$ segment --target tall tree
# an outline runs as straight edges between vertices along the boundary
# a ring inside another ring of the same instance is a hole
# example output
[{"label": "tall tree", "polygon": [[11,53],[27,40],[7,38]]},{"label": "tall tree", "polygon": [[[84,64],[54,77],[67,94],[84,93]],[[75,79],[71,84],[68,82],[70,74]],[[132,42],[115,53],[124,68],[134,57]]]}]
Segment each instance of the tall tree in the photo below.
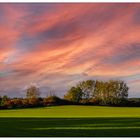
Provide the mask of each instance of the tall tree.
[{"label": "tall tree", "polygon": [[67,100],[79,103],[82,98],[83,94],[83,93],[80,87],[73,87],[69,89],[67,93],[64,97],[64,99],[68,99]]},{"label": "tall tree", "polygon": [[95,90],[95,96],[96,94],[95,98],[100,101],[101,104],[119,104],[120,102],[128,97],[128,89],[129,89],[124,81],[115,80],[111,80],[107,82],[100,81],[96,81]]},{"label": "tall tree", "polygon": [[77,85],[78,88],[79,86],[82,91],[84,100],[85,99],[88,100],[94,96],[95,82],[94,80],[87,80],[85,81],[79,82]]},{"label": "tall tree", "polygon": [[5,106],[7,103],[9,99],[5,94],[2,98],[1,102],[1,106]]},{"label": "tall tree", "polygon": [[40,91],[38,87],[31,85],[28,89],[27,87],[26,97],[29,98],[39,98],[40,94]]}]

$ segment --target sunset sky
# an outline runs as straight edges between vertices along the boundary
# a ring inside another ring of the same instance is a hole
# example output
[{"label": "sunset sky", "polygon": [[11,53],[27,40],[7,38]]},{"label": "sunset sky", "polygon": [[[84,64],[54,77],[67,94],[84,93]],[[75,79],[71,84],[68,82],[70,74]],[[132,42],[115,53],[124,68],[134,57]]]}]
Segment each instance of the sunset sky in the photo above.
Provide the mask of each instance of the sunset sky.
[{"label": "sunset sky", "polygon": [[25,88],[32,83],[39,85],[43,97],[50,90],[55,90],[56,95],[61,97],[66,93],[67,89],[79,81],[89,79],[101,79],[99,80],[117,79],[124,80],[130,88],[129,93],[130,97],[140,97],[140,3],[132,4],[113,4],[94,3],[90,4],[0,4],[0,95],[4,95],[21,97],[25,96]]}]

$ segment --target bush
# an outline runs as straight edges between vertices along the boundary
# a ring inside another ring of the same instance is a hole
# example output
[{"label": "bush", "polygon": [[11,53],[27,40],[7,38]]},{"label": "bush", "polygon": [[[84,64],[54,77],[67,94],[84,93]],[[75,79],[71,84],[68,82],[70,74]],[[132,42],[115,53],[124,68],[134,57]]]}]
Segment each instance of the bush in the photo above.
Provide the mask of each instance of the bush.
[{"label": "bush", "polygon": [[60,97],[54,96],[50,96],[48,97],[43,99],[43,102],[44,106],[53,105],[62,105],[69,104],[72,103],[66,100],[58,98]]},{"label": "bush", "polygon": [[14,99],[11,99],[12,104],[13,108],[21,108],[23,106],[22,101],[22,99],[16,99],[18,98]]},{"label": "bush", "polygon": [[22,106],[26,108],[27,107],[29,106],[29,102],[28,99],[22,99]]}]

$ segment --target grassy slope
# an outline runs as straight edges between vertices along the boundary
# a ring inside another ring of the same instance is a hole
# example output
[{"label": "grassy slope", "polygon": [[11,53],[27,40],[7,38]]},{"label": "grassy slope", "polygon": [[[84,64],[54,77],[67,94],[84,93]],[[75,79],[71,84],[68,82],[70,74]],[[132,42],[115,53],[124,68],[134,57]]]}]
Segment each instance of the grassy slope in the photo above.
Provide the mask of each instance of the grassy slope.
[{"label": "grassy slope", "polygon": [[27,109],[5,110],[0,110],[0,136],[46,136],[55,137],[62,136],[60,137],[67,136],[87,136],[97,136],[95,137],[110,136],[140,136],[140,108],[114,107],[109,107],[87,106],[57,106],[55,107],[37,108],[31,109]]},{"label": "grassy slope", "polygon": [[140,117],[140,108],[136,107],[112,107],[94,106],[75,106],[69,105],[71,106],[56,106],[40,108],[24,109],[6,110],[0,110],[0,117],[50,117],[52,118],[57,117],[77,117]]}]

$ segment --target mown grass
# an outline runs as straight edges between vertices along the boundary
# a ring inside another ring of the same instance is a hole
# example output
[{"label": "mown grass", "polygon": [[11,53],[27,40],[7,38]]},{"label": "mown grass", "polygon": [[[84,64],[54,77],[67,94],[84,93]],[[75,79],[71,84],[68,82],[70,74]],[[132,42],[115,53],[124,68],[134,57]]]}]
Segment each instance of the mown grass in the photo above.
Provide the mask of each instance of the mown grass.
[{"label": "mown grass", "polygon": [[39,108],[21,109],[1,110],[0,111],[0,117],[37,117],[44,117],[57,118],[61,117],[59,118],[65,117],[63,118],[82,117],[140,117],[140,107],[114,107],[96,106],[90,106],[70,105],[67,105],[63,106],[59,106],[43,107]]},{"label": "mown grass", "polygon": [[140,108],[117,107],[108,107],[88,106],[57,106],[53,107],[40,108],[28,109],[5,110],[0,110],[0,136],[15,137],[15,136],[20,137],[41,137],[39,136],[46,137],[135,137],[140,136]]}]

